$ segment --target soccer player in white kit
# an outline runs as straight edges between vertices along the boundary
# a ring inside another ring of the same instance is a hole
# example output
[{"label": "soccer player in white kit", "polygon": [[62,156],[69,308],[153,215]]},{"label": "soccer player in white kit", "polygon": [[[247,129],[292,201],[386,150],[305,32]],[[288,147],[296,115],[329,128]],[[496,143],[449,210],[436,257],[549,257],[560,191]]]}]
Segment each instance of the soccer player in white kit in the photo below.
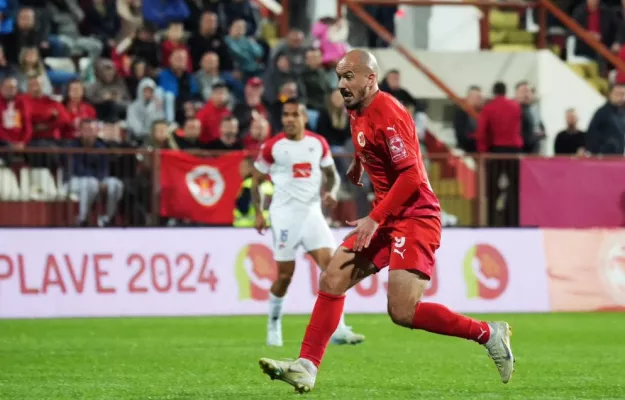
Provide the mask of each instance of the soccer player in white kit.
[{"label": "soccer player in white kit", "polygon": [[[261,196],[258,188],[269,175],[274,185],[274,192],[269,210],[273,240],[273,255],[278,267],[278,275],[270,290],[270,304],[267,335],[267,345],[280,347],[283,343],[281,322],[283,302],[294,272],[296,250],[301,245],[313,258],[322,270],[326,269],[336,248],[333,236],[321,209],[321,195],[322,187],[324,192],[323,200],[327,207],[335,207],[340,181],[328,143],[323,137],[304,129],[308,120],[306,108],[296,100],[288,100],[283,104],[282,119],[284,131],[270,139],[264,144],[254,166],[251,191],[253,205],[256,211],[255,227],[261,235],[269,227],[262,213]],[[364,336],[353,332],[342,319],[331,341],[336,344],[357,344],[364,341]]]}]

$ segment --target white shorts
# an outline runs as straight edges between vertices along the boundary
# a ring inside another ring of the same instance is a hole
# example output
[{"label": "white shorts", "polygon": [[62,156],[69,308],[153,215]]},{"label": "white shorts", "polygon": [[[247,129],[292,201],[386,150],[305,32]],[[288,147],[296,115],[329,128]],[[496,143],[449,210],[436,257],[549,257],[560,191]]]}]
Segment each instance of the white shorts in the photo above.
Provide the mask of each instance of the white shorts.
[{"label": "white shorts", "polygon": [[333,251],[336,247],[333,235],[321,210],[320,206],[313,206],[306,209],[292,209],[285,207],[280,207],[275,210],[270,210],[270,215],[271,227],[273,238],[273,253],[275,261],[291,261],[295,260],[296,250],[301,244],[307,252],[324,248],[329,248]]}]

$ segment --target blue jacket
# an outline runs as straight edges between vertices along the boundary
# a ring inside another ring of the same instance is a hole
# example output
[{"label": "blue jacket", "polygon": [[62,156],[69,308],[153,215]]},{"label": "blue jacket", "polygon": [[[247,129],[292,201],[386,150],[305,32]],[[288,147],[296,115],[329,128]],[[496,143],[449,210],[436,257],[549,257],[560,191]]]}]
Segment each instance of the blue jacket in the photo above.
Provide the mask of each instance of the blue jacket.
[{"label": "blue jacket", "polygon": [[[162,88],[165,92],[169,92],[173,94],[177,97],[180,95],[179,84],[178,79],[173,72],[169,69],[165,69],[160,72],[158,79],[158,86]],[[187,74],[189,81],[190,93],[190,97],[196,97],[200,96],[200,88],[198,83],[195,77],[191,74]]]},{"label": "blue jacket", "polygon": [[13,31],[14,23],[14,19],[17,12],[18,4],[17,0],[0,0],[0,11],[2,14],[2,20],[0,23],[0,33],[4,34],[9,33]]},{"label": "blue jacket", "polygon": [[185,21],[189,16],[190,12],[188,7],[184,0],[143,0],[143,14],[144,20],[148,21],[156,25],[160,29],[166,28],[171,21]]},{"label": "blue jacket", "polygon": [[[106,154],[78,153],[67,155],[66,165],[68,170],[66,174],[68,178],[75,177],[94,177],[101,180],[109,176],[109,156]],[[80,140],[81,139],[75,139],[69,143],[68,147],[73,148],[85,148]],[[102,141],[97,140],[93,148],[98,149],[106,149],[107,147]],[[69,163],[71,160],[71,170]]]},{"label": "blue jacket", "polygon": [[228,36],[226,36],[225,41],[236,65],[243,71],[247,73],[256,73],[261,69],[261,65],[256,61],[263,56],[264,51],[262,47],[255,41],[246,37],[239,39],[234,39]]}]

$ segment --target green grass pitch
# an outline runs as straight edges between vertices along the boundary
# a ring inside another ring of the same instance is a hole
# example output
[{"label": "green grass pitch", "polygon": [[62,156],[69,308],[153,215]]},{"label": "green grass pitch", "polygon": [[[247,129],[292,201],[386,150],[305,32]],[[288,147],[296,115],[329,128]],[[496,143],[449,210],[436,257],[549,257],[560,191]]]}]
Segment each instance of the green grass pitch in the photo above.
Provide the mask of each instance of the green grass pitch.
[{"label": "green grass pitch", "polygon": [[[0,320],[0,399],[294,399],[296,395],[289,386],[262,375],[258,365],[258,357],[295,358],[309,316],[284,316],[285,348],[272,350],[264,345],[266,319],[261,317],[22,320]],[[328,350],[314,390],[303,397],[321,399],[561,399],[625,399],[625,314],[598,313],[591,314],[492,315],[484,318],[508,320],[513,328],[512,344],[517,359],[516,372],[508,385],[501,384],[494,365],[481,347],[471,342],[395,327],[385,315],[349,315],[346,322],[368,336],[364,345],[344,347],[331,346]]]}]

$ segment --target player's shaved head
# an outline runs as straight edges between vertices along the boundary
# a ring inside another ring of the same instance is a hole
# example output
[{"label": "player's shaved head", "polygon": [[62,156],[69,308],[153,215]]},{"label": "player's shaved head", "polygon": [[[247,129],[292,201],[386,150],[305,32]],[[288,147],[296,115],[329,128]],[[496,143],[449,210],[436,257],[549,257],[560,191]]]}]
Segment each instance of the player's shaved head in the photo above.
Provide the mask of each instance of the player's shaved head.
[{"label": "player's shaved head", "polygon": [[336,71],[339,78],[339,89],[345,100],[345,106],[349,109],[360,109],[368,105],[378,90],[378,72],[379,70],[376,58],[369,51],[355,49],[347,53],[337,64]]}]

